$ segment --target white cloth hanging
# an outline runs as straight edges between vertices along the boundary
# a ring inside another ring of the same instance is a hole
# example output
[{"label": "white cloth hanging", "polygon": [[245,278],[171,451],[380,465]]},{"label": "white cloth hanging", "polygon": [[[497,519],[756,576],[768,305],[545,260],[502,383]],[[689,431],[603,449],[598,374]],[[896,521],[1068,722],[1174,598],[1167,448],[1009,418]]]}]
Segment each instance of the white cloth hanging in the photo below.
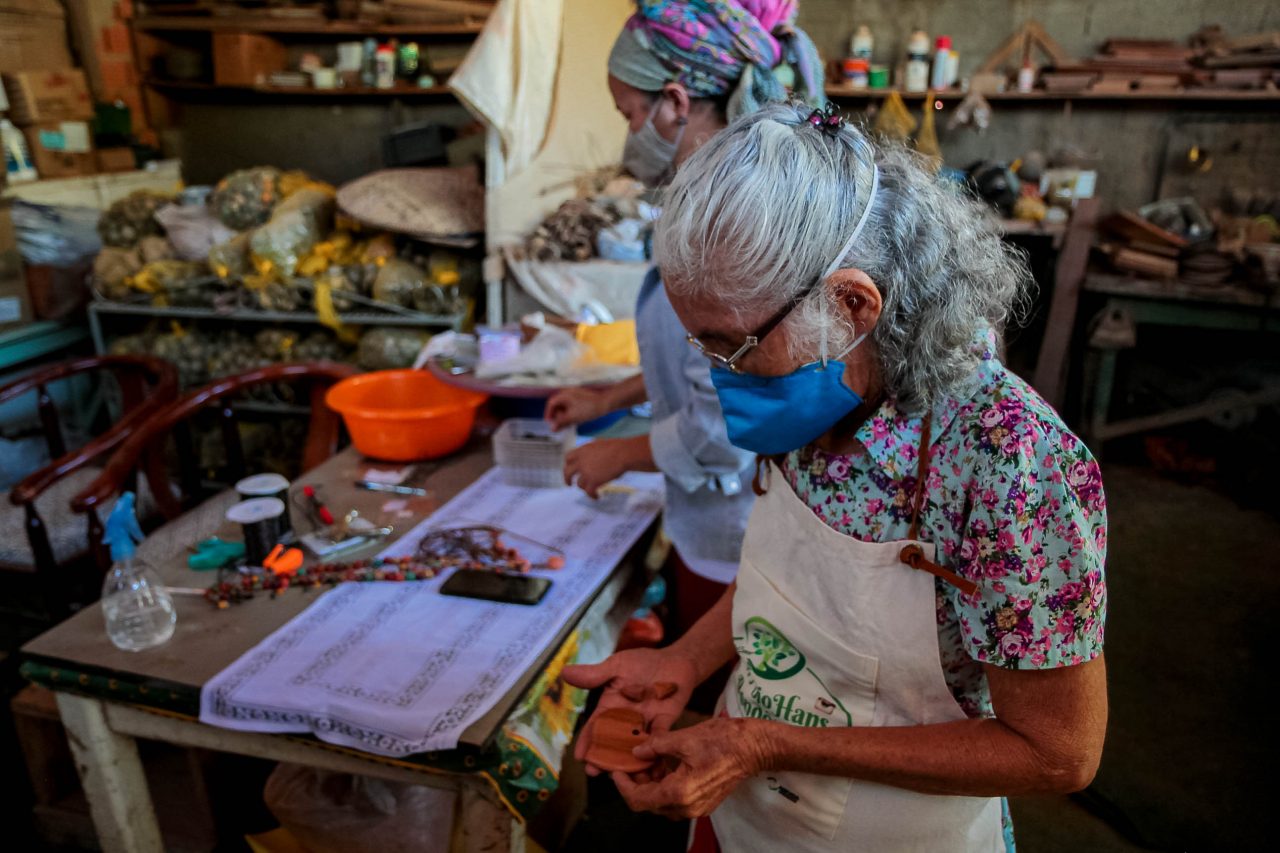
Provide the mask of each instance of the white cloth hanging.
[{"label": "white cloth hanging", "polygon": [[501,137],[507,175],[517,174],[531,162],[543,143],[551,116],[561,45],[564,0],[500,0],[463,63],[449,80],[450,87],[467,106],[497,131]]}]

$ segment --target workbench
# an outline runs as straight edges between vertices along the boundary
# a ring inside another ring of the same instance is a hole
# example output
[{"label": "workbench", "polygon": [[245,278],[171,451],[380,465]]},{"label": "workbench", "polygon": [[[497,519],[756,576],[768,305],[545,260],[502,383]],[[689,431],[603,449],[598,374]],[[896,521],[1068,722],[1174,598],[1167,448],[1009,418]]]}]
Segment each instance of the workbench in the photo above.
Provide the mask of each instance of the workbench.
[{"label": "workbench", "polygon": [[[1280,310],[1274,298],[1239,284],[1198,285],[1176,280],[1164,281],[1103,273],[1091,273],[1085,277],[1083,291],[1105,297],[1102,314],[1113,314],[1136,326],[1144,324],[1200,329],[1273,334],[1280,332]],[[1089,350],[1093,379],[1086,403],[1088,415],[1084,435],[1099,451],[1101,444],[1110,439],[1176,425],[1240,409],[1280,404],[1280,383],[1251,391],[1221,395],[1197,404],[1172,408],[1159,413],[1117,420],[1110,419],[1120,349],[1113,346],[1097,346],[1091,343]]]},{"label": "workbench", "polygon": [[[611,652],[647,581],[640,558],[650,537],[643,537],[595,595],[550,642],[540,659],[486,715],[463,733],[458,749],[395,760],[321,742],[312,737],[241,732],[207,726],[197,721],[200,687],[302,611],[321,593],[292,588],[274,597],[263,595],[220,611],[198,596],[176,595],[177,629],[167,644],[139,654],[117,650],[107,639],[100,605],[95,604],[25,646],[23,672],[30,680],[54,690],[103,850],[109,853],[149,853],[164,849],[135,741],[140,738],[458,791],[451,851],[524,851],[526,844],[525,823],[557,788],[561,757],[585,701],[585,691],[562,685],[559,669],[578,660],[599,660]],[[214,577],[186,568],[188,546],[217,532],[227,536],[223,514],[237,496],[224,492],[158,530],[146,539],[137,555],[158,571],[167,586],[192,588],[210,585]],[[321,489],[329,505],[373,518],[386,495],[355,489],[354,482],[369,463],[350,448],[297,480],[295,490],[308,483]],[[414,508],[426,517],[491,467],[489,444],[483,441],[448,459],[423,482],[431,496],[414,499]]]}]

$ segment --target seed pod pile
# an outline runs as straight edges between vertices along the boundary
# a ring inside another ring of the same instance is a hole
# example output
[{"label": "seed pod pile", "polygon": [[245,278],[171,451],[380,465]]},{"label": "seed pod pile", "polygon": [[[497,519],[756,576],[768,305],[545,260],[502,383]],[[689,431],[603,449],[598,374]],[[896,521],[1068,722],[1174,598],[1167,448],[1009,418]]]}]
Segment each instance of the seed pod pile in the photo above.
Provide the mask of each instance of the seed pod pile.
[{"label": "seed pod pile", "polygon": [[113,203],[101,216],[98,223],[98,231],[105,245],[126,248],[136,245],[141,238],[151,235],[164,235],[164,229],[154,218],[155,211],[173,200],[168,196],[144,190],[139,190]]},{"label": "seed pod pile", "polygon": [[611,207],[596,200],[579,198],[567,201],[541,223],[527,240],[526,247],[531,257],[542,262],[561,260],[584,261],[596,255],[596,235],[602,230],[616,223],[619,217]]},{"label": "seed pod pile", "polygon": [[273,167],[257,167],[234,172],[223,178],[216,186],[210,199],[210,203],[216,215],[228,227],[241,231],[261,225],[267,221],[281,196],[279,188],[280,171]]}]

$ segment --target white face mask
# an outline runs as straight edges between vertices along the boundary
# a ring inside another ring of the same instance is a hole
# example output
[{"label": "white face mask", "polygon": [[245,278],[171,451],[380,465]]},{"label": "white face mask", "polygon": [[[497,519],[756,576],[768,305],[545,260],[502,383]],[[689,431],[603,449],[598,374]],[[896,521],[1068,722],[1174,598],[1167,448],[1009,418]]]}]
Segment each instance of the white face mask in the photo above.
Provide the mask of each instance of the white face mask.
[{"label": "white face mask", "polygon": [[659,95],[640,130],[628,134],[622,154],[622,163],[629,173],[648,186],[659,186],[667,180],[674,171],[674,159],[685,129],[685,124],[681,121],[674,141],[665,140],[656,129],[652,119],[663,101]]}]

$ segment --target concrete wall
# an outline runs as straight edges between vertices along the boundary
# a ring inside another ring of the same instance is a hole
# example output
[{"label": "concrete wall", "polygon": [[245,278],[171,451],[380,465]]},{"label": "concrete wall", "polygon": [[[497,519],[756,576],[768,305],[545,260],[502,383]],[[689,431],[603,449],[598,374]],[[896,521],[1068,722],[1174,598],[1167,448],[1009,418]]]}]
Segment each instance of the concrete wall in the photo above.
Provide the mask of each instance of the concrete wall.
[{"label": "concrete wall", "polygon": [[[1167,38],[1182,41],[1203,25],[1217,23],[1232,35],[1280,28],[1280,3],[1270,0],[1237,0],[1227,3],[1199,0],[800,0],[800,22],[826,59],[846,55],[849,40],[858,23],[870,25],[876,40],[875,61],[893,66],[904,53],[909,33],[919,27],[932,35],[949,34],[960,53],[960,74],[967,77],[1021,22],[1037,19],[1068,52],[1081,58],[1093,54],[1107,37]],[[1280,131],[1280,104],[1273,102],[1245,106],[1192,102],[1171,104],[1128,102],[1001,102],[996,101],[990,130],[982,137],[969,130],[946,131],[947,108],[939,116],[939,134],[948,164],[963,167],[980,158],[1014,159],[1033,147],[1048,153],[1066,146],[1081,149],[1100,171],[1100,192],[1114,206],[1134,206],[1153,199],[1167,136],[1185,137],[1178,128],[1188,123],[1204,128],[1224,127],[1212,135],[1242,139],[1244,150],[1256,150],[1255,141]],[[1233,170],[1236,174],[1252,170],[1275,188],[1278,163],[1248,162]],[[1205,196],[1216,195],[1223,188],[1212,172],[1199,183]],[[1169,160],[1176,160],[1181,152],[1170,149]]]}]

